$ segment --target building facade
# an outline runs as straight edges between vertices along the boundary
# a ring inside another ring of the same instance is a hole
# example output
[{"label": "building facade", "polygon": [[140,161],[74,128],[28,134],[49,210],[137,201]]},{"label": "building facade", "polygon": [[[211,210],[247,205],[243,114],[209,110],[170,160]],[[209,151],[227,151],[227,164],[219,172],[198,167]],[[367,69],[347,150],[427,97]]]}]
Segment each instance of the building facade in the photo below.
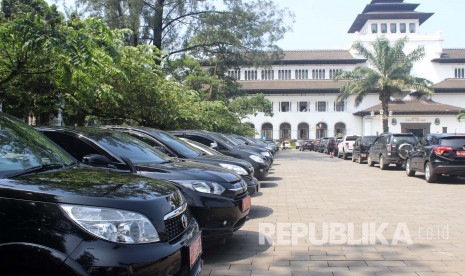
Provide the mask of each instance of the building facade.
[{"label": "building facade", "polygon": [[[316,138],[348,134],[371,135],[382,132],[382,124],[381,117],[387,114],[380,114],[380,102],[377,94],[369,94],[359,106],[355,106],[354,98],[350,97],[344,102],[336,103],[340,88],[347,82],[334,80],[334,76],[341,71],[350,71],[359,65],[368,66],[365,59],[352,49],[339,50],[284,51],[284,58],[274,62],[270,68],[244,68],[230,71],[229,75],[238,79],[244,91],[251,95],[262,92],[273,104],[273,118],[260,113],[244,120],[253,125],[259,138],[276,140]],[[458,111],[465,108],[465,49],[443,49],[442,44],[443,40],[440,34],[421,34],[421,25],[434,14],[416,11],[419,4],[406,3],[402,0],[372,0],[355,19],[348,32],[354,34],[354,43],[361,42],[367,47],[381,35],[392,41],[405,37],[409,37],[404,50],[408,53],[419,46],[424,46],[426,56],[412,68],[412,74],[432,81],[435,94],[427,98],[420,98],[408,91],[390,104],[389,125],[391,132],[413,132],[420,136],[427,133],[456,132],[465,133],[465,123],[457,120]]]}]

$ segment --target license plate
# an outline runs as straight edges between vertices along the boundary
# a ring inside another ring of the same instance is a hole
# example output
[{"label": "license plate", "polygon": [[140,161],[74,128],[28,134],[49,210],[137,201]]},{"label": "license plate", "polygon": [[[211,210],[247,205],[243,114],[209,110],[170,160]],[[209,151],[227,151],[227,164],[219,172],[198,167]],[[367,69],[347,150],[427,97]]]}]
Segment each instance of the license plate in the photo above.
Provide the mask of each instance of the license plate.
[{"label": "license plate", "polygon": [[366,156],[366,154],[361,154],[361,155],[364,159]]},{"label": "license plate", "polygon": [[465,151],[457,151],[457,156],[465,156]]},{"label": "license plate", "polygon": [[251,198],[252,197],[248,196],[242,200],[242,211],[244,212],[248,210],[250,208],[251,204]]},{"label": "license plate", "polygon": [[199,257],[202,252],[202,248],[201,235],[198,235],[198,236],[195,241],[192,242],[189,247],[189,252],[190,268],[192,268],[198,259]]}]

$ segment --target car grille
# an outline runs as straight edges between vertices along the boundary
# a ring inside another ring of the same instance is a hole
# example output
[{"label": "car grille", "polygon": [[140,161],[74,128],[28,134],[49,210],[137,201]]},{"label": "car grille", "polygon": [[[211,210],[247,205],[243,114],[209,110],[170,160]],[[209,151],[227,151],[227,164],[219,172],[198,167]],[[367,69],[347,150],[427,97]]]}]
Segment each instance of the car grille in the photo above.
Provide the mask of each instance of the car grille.
[{"label": "car grille", "polygon": [[253,176],[248,175],[244,175],[241,177],[245,180],[249,181],[253,181]]},{"label": "car grille", "polygon": [[168,236],[169,240],[175,238],[181,234],[185,231],[185,229],[182,225],[182,223],[181,219],[183,214],[186,215],[189,224],[192,219],[192,216],[188,208],[184,211],[184,212],[174,217],[165,220],[165,225],[166,233]]}]

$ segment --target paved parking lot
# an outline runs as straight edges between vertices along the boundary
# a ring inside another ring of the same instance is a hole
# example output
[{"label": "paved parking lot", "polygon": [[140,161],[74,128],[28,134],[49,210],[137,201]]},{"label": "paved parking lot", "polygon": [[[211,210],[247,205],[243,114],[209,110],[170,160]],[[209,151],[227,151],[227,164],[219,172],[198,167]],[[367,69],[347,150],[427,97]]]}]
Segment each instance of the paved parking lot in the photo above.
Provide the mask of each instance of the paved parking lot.
[{"label": "paved parking lot", "polygon": [[[407,177],[404,171],[391,167],[386,171],[338,159],[331,159],[326,155],[309,151],[286,150],[277,153],[275,164],[268,178],[262,182],[261,194],[253,197],[249,221],[224,245],[206,250],[203,256],[204,264],[202,275],[465,275],[465,180],[460,178],[451,179],[442,184],[427,184],[420,173],[414,178]],[[266,243],[259,244],[260,236]]]}]

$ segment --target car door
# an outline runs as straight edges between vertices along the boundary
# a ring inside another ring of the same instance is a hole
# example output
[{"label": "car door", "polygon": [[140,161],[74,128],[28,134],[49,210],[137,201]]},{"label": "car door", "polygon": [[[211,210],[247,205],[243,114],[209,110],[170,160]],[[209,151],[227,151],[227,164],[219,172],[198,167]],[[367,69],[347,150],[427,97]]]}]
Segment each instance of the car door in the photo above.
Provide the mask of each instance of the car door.
[{"label": "car door", "polygon": [[419,171],[423,171],[423,162],[424,158],[426,141],[426,137],[422,137],[418,142],[413,148],[410,154],[410,160],[411,168],[414,170]]},{"label": "car door", "polygon": [[381,150],[381,148],[383,144],[384,137],[379,136],[375,141],[373,145],[370,149],[370,157],[372,161],[379,162],[379,154]]}]

